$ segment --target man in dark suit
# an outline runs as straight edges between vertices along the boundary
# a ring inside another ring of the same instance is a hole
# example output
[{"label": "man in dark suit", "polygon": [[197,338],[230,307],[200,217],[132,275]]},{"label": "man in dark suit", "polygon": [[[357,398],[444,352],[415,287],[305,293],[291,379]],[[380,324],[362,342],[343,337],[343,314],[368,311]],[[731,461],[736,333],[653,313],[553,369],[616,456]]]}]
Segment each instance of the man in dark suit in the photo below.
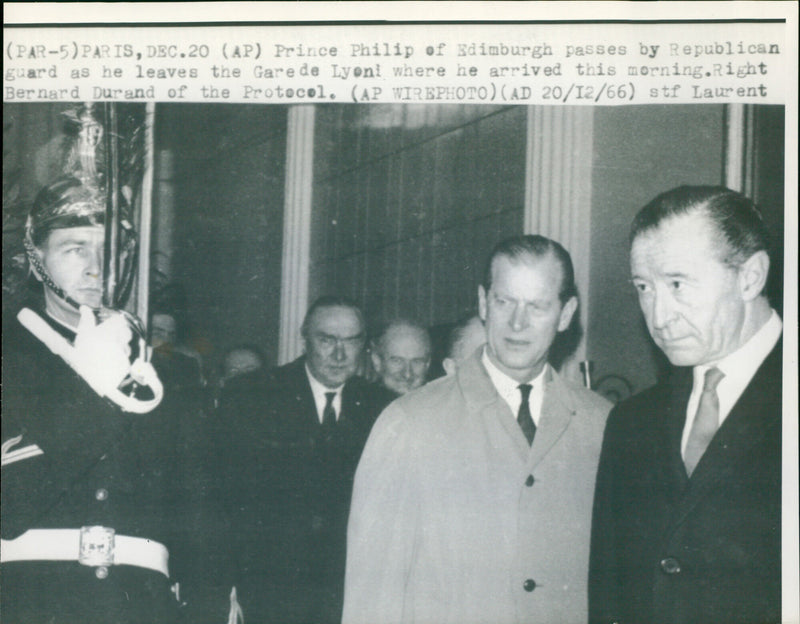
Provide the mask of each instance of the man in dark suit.
[{"label": "man in dark suit", "polygon": [[238,528],[247,538],[241,549],[242,582],[240,596],[247,619],[257,622],[338,622],[341,618],[347,521],[353,477],[361,452],[375,418],[395,395],[355,375],[364,355],[365,335],[363,317],[357,306],[344,298],[326,296],[312,304],[301,327],[306,355],[261,377],[261,382],[242,385],[224,408],[222,419],[237,438],[232,447],[237,469],[227,483],[234,507],[239,513]]},{"label": "man in dark suit", "polygon": [[674,366],[667,379],[615,407],[608,420],[596,486],[590,572],[590,621],[594,623],[631,623],[718,624],[779,622],[781,618],[781,453],[782,323],[763,293],[769,272],[768,239],[764,224],[752,201],[723,187],[679,187],[657,197],[640,211],[633,223],[631,238],[631,273],[650,335]]}]

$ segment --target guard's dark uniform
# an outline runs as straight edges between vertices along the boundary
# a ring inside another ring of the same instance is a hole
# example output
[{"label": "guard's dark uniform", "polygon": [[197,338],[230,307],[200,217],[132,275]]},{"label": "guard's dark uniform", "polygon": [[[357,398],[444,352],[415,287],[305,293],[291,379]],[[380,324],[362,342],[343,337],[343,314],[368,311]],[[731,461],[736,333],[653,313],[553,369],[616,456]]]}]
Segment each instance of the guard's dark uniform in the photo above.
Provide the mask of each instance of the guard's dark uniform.
[{"label": "guard's dark uniform", "polygon": [[[191,506],[192,491],[180,485],[193,467],[180,427],[180,419],[173,417],[167,397],[157,409],[145,415],[127,414],[96,394],[84,381],[14,318],[4,321],[3,340],[2,395],[3,401],[2,442],[22,436],[7,452],[36,445],[43,453],[8,463],[2,467],[2,540],[13,540],[29,529],[74,529],[97,525],[113,528],[116,534],[158,541],[169,549],[171,579],[155,570],[129,565],[111,565],[104,571],[73,561],[18,561],[2,563],[0,614],[4,623],[135,624],[177,622],[181,611],[173,586],[182,556],[197,547],[186,538],[192,530],[192,518],[185,513]],[[47,321],[70,341],[75,336],[55,322]]]}]

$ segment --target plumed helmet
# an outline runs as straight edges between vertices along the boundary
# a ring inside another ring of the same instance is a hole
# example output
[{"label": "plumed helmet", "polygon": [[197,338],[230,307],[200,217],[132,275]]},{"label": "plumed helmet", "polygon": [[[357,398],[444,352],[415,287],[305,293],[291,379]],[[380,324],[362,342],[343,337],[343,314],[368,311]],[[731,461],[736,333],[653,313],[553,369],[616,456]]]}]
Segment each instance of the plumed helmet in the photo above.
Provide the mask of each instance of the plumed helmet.
[{"label": "plumed helmet", "polygon": [[87,226],[103,225],[105,217],[105,197],[93,186],[87,185],[74,176],[62,176],[39,192],[34,202],[26,223],[26,241],[39,248],[44,243],[50,232],[57,229]]}]

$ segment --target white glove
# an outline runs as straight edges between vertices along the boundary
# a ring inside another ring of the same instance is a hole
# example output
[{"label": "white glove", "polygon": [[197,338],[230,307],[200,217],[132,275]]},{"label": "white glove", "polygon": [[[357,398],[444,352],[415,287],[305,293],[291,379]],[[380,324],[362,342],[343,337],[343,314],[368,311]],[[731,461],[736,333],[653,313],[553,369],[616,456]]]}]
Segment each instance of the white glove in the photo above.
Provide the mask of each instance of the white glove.
[{"label": "white glove", "polygon": [[[127,321],[120,312],[98,325],[91,310],[85,306],[80,307],[81,316],[74,346],[32,310],[24,307],[17,315],[18,321],[55,354],[60,357],[88,383],[97,394],[106,397],[127,412],[142,414],[150,412],[159,405],[163,397],[163,387],[154,368],[140,356],[132,365],[129,361],[132,331]],[[141,400],[120,391],[119,386],[129,373],[136,382],[151,388],[154,398]]]},{"label": "white glove", "polygon": [[80,317],[73,349],[70,355],[71,363],[78,373],[99,393],[107,395],[118,387],[130,372],[131,367],[130,358],[131,352],[129,344],[132,338],[131,328],[121,314],[114,314],[104,321],[98,324],[93,311],[83,304],[80,308]]}]

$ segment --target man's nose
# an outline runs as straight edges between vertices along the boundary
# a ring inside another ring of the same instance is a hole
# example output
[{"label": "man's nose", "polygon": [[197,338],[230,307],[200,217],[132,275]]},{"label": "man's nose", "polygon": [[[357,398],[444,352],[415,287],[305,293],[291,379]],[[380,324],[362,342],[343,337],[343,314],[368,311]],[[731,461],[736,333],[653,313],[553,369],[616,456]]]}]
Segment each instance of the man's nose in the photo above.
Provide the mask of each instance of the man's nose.
[{"label": "man's nose", "polygon": [[411,381],[415,378],[413,367],[413,362],[405,362],[403,368],[402,372],[403,378],[407,381]]},{"label": "man's nose", "polygon": [[89,251],[85,271],[86,274],[96,278],[101,276],[103,269],[103,262],[104,256],[102,247],[97,248]]},{"label": "man's nose", "polygon": [[667,293],[657,289],[653,296],[652,305],[652,324],[655,329],[661,329],[670,324],[675,317],[675,312],[673,298]]},{"label": "man's nose", "polygon": [[515,303],[510,319],[511,328],[515,331],[520,331],[526,327],[528,323],[527,315],[524,302]]},{"label": "man's nose", "polygon": [[342,361],[346,359],[346,352],[344,344],[342,340],[337,340],[334,346],[333,355],[334,360],[338,361]]}]

